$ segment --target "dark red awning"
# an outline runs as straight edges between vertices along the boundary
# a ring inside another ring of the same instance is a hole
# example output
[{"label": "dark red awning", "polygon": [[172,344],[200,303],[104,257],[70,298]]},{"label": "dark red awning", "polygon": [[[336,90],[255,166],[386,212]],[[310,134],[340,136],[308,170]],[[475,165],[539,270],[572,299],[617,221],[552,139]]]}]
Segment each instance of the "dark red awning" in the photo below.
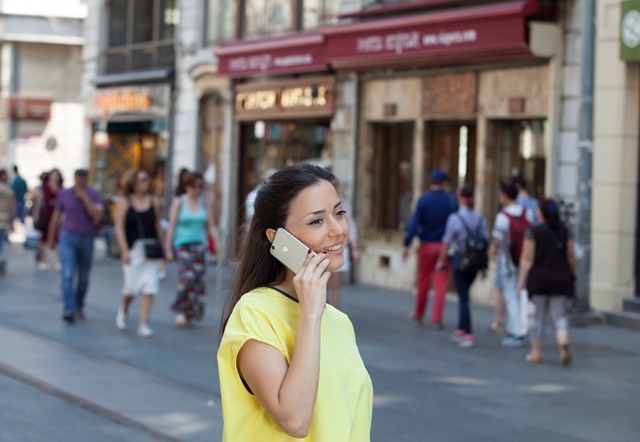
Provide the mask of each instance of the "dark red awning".
[{"label": "dark red awning", "polygon": [[279,74],[327,70],[325,36],[319,33],[313,34],[297,34],[281,38],[247,42],[220,47],[214,53],[219,57],[218,68],[218,73],[225,76],[236,77],[245,77],[262,74]]},{"label": "dark red awning", "polygon": [[328,66],[340,70],[359,70],[384,67],[403,67],[486,62],[518,58],[533,58],[527,43],[526,17],[539,11],[538,0],[520,0],[473,7],[462,8],[326,28],[314,33],[291,35],[283,38],[239,43],[218,48],[215,52],[219,59],[219,74],[232,77],[246,77],[256,75],[270,75],[327,70]]},{"label": "dark red awning", "polygon": [[511,2],[438,12],[385,20],[374,21],[326,29],[324,32],[327,37],[327,59],[334,69],[362,69],[371,67],[421,65],[452,62],[474,62],[476,57],[483,61],[490,60],[494,55],[498,60],[507,57],[533,57],[528,49],[525,9],[529,2],[525,1]]}]

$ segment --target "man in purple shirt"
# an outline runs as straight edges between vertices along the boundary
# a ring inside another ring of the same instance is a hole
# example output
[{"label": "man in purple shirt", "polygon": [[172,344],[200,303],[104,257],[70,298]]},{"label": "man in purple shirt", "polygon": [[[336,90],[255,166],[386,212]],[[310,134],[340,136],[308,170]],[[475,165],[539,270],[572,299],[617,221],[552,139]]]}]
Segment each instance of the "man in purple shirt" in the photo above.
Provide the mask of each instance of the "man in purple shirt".
[{"label": "man in purple shirt", "polygon": [[[52,216],[49,228],[49,247],[53,248],[53,244],[61,217],[59,241],[59,250],[62,269],[62,290],[64,302],[63,315],[62,319],[69,324],[73,323],[76,315],[79,319],[83,319],[84,298],[88,287],[90,267],[92,263],[93,247],[97,224],[102,217],[103,207],[98,191],[87,184],[88,174],[86,170],[80,169],[75,172],[73,187],[61,190],[58,196],[57,206]],[[74,292],[73,283],[76,270],[78,274],[77,285]]]}]

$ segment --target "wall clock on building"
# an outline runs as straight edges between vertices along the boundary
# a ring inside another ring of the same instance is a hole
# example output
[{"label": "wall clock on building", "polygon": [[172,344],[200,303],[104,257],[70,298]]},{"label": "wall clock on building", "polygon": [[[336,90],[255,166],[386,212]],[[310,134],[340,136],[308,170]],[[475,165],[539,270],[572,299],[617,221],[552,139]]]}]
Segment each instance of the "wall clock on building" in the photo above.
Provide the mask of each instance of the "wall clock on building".
[{"label": "wall clock on building", "polygon": [[624,15],[621,26],[621,36],[623,41],[626,46],[630,48],[634,48],[640,45],[640,13],[636,10],[630,10]]}]

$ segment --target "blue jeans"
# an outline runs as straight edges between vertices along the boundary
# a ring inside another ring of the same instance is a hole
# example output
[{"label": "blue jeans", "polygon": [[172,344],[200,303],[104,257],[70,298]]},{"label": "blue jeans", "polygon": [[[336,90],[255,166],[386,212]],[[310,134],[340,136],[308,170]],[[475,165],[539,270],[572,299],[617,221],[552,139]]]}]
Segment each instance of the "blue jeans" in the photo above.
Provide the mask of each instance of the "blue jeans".
[{"label": "blue jeans", "polygon": [[[62,291],[64,302],[64,314],[69,315],[83,309],[85,295],[88,287],[90,267],[91,268],[95,234],[78,234],[62,231],[59,237],[59,251],[62,270]],[[76,290],[74,291],[73,287],[74,277],[77,270],[78,274]]]},{"label": "blue jeans", "polygon": [[6,240],[6,229],[2,227],[0,227],[0,265],[4,265],[5,258],[3,253],[4,247]]},{"label": "blue jeans", "polygon": [[21,224],[25,224],[25,203],[22,199],[22,201],[16,201],[16,214],[18,219],[20,220]]},{"label": "blue jeans", "polygon": [[459,300],[459,318],[458,329],[463,331],[466,334],[472,334],[471,316],[470,307],[470,288],[476,276],[477,271],[469,272],[459,270],[454,267],[453,272],[453,277]]},{"label": "blue jeans", "polygon": [[99,232],[99,236],[104,239],[106,248],[106,255],[108,256],[112,256],[112,247],[113,239],[115,235],[115,228],[113,227],[109,227],[102,230]]}]

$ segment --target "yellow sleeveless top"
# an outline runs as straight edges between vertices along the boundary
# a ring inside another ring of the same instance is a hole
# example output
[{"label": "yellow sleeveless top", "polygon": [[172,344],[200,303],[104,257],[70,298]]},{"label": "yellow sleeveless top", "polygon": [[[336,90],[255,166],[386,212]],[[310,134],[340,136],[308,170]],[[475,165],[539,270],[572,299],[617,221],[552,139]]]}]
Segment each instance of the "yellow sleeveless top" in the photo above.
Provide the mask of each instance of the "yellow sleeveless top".
[{"label": "yellow sleeveless top", "polygon": [[285,358],[290,363],[294,347],[299,319],[299,304],[296,300],[273,288],[257,288],[244,295],[235,307],[228,322],[217,354],[224,428],[223,437],[224,442],[272,442],[295,441],[324,442],[369,442],[372,415],[373,391],[371,380],[358,351],[353,326],[345,314],[327,304],[321,323],[321,349],[318,393],[308,436],[303,439],[292,438],[280,429],[254,395],[250,393],[244,385],[237,368],[237,356],[244,343],[250,339],[266,343],[281,351]]}]

